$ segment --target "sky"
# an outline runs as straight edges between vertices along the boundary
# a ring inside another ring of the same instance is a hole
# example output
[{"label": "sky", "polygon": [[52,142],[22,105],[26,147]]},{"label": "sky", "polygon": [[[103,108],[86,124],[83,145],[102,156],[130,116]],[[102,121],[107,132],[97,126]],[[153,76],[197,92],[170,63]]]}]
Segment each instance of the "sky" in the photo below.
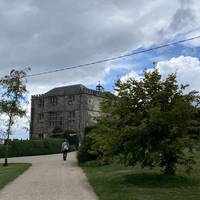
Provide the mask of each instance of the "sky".
[{"label": "sky", "polygon": [[[171,1],[161,0],[83,0],[55,0],[0,0],[0,78],[7,74],[12,69],[23,69],[26,67],[31,67],[31,74],[72,66],[121,55],[135,51],[148,49],[154,46],[187,38],[200,35],[200,0],[175,0]],[[179,83],[186,83],[190,84],[190,89],[200,90],[200,38],[192,41],[153,51],[113,61],[76,69],[59,72],[57,73],[27,78],[27,87],[29,91],[29,100],[31,95],[43,93],[55,87],[74,84],[83,84],[88,87],[94,89],[99,80],[106,90],[113,91],[115,81],[118,79],[125,79],[128,77],[141,77],[144,70],[150,69],[156,67],[165,78],[169,73],[176,72]],[[13,129],[13,138],[19,138],[26,139],[29,135],[22,127],[29,127],[28,123],[29,117],[17,121],[17,125]],[[28,109],[28,116],[30,116],[30,103]]]}]

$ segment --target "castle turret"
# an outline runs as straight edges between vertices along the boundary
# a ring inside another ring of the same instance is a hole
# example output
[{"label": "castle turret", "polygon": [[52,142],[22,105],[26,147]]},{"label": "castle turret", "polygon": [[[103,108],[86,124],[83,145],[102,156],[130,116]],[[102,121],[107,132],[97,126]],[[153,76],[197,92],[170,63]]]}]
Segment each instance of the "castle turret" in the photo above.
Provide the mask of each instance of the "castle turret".
[{"label": "castle turret", "polygon": [[104,90],[103,86],[100,84],[100,80],[98,84],[96,87],[96,91],[101,92],[105,91]]}]

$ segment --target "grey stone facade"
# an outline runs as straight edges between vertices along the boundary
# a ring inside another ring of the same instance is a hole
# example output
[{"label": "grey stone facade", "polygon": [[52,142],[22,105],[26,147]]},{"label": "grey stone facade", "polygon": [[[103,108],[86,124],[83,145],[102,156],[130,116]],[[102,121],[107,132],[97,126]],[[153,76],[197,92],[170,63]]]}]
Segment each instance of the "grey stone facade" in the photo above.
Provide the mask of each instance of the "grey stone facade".
[{"label": "grey stone facade", "polygon": [[62,87],[55,88],[51,90],[44,94],[32,96],[31,101],[31,113],[30,136],[31,139],[36,138],[44,138],[50,136],[55,127],[58,127],[64,130],[73,130],[77,132],[82,138],[83,136],[85,127],[92,125],[95,123],[94,117],[101,115],[99,104],[103,99],[100,91],[93,90],[89,89],[84,86],[79,84],[80,85],[74,85]]}]

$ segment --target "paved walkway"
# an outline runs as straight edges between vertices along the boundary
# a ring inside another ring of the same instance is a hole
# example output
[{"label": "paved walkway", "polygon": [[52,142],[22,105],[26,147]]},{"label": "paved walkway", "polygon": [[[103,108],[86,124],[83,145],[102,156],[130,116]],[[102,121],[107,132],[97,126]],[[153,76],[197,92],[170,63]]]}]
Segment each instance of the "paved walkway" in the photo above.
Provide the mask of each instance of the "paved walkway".
[{"label": "paved walkway", "polygon": [[86,178],[81,168],[77,166],[76,156],[75,153],[70,153],[68,156],[68,160],[64,162],[61,160],[62,156],[61,154],[42,156],[25,157],[15,158],[10,158],[8,162],[25,162],[32,163],[32,166],[25,172],[12,182],[3,188],[0,192],[0,200],[63,200],[96,200],[98,199],[93,191]]}]

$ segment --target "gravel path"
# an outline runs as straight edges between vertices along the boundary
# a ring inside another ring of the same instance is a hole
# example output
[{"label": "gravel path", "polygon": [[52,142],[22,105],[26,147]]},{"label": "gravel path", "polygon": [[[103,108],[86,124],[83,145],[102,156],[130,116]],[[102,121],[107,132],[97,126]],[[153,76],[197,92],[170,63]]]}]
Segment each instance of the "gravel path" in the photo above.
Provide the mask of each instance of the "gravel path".
[{"label": "gravel path", "polygon": [[10,158],[8,162],[25,162],[32,163],[32,166],[25,172],[16,179],[1,190],[0,191],[0,200],[96,200],[98,199],[88,182],[81,168],[77,164],[76,157],[75,153],[69,153],[67,162],[62,161],[62,155],[60,154],[51,155],[43,156],[23,157],[17,158]]}]

